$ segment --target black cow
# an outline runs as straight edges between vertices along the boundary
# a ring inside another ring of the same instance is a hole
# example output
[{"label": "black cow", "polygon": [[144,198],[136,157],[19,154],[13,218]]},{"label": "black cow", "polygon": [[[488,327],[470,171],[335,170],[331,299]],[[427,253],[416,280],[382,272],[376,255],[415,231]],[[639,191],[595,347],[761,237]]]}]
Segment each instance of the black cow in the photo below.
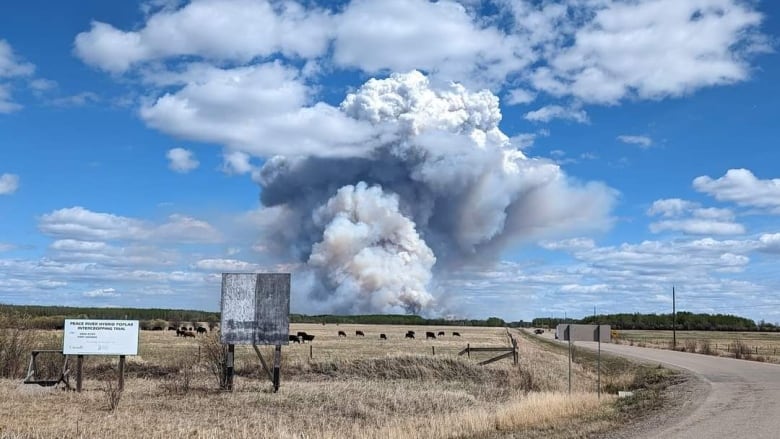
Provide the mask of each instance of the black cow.
[{"label": "black cow", "polygon": [[356,330],[355,335],[358,336],[364,337],[366,335],[362,332],[364,331]]},{"label": "black cow", "polygon": [[415,337],[414,333],[412,331],[405,333],[405,338],[409,338],[414,339]]},{"label": "black cow", "polygon": [[207,333],[207,329],[204,327],[198,327],[196,330],[196,332],[200,334],[204,334]]},{"label": "black cow", "polygon": [[305,341],[309,341],[311,342],[316,337],[313,335],[306,334],[302,336],[302,339],[305,343]]},{"label": "black cow", "polygon": [[182,336],[186,338],[189,337],[195,338],[195,333],[191,331],[184,331]]},{"label": "black cow", "polygon": [[426,339],[436,339],[436,336],[434,332],[432,332],[428,331],[427,333],[426,331]]},{"label": "black cow", "polygon": [[459,332],[453,332],[452,335],[455,336],[459,337],[461,336]]},{"label": "black cow", "polygon": [[407,333],[413,335],[415,335],[415,331],[409,330],[408,329]]},{"label": "black cow", "polygon": [[445,336],[445,332],[443,331],[439,331],[437,335],[440,336]]},{"label": "black cow", "polygon": [[297,334],[298,337],[303,337],[307,335],[307,333],[303,331],[298,331]]},{"label": "black cow", "polygon": [[288,339],[290,342],[298,343],[300,344],[301,342],[300,337],[296,335],[290,335],[289,334]]},{"label": "black cow", "polygon": [[169,326],[168,329],[168,331],[173,331],[178,330],[175,327],[171,326]]},{"label": "black cow", "polygon": [[347,336],[345,332],[343,331],[338,331],[338,336],[341,337],[345,337]]},{"label": "black cow", "polygon": [[155,326],[150,330],[157,331],[162,331],[163,329],[163,327],[159,326]]},{"label": "black cow", "polygon": [[387,336],[383,333],[381,333],[379,337],[381,341],[382,340],[387,340]]}]

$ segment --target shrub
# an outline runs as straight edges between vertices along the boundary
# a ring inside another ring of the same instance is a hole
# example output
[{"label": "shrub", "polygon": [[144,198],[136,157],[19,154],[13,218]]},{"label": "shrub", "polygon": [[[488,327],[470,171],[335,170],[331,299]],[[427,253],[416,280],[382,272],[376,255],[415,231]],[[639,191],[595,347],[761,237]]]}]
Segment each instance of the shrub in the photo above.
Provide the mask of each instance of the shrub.
[{"label": "shrub", "polygon": [[24,377],[31,352],[35,348],[39,341],[39,337],[37,333],[29,328],[29,319],[18,315],[0,315],[0,377],[7,378],[20,378]]},{"label": "shrub", "polygon": [[117,409],[122,395],[122,389],[119,388],[117,384],[112,381],[114,380],[108,380],[103,383],[102,391],[107,405],[108,410],[112,412]]},{"label": "shrub", "polygon": [[713,350],[711,346],[710,341],[705,339],[706,340],[701,340],[699,343],[699,352],[706,355],[714,355],[716,354],[714,350]]},{"label": "shrub", "polygon": [[743,359],[750,360],[752,357],[749,346],[740,340],[737,340],[734,345],[735,351],[735,359]]},{"label": "shrub", "polygon": [[202,354],[202,359],[208,371],[212,373],[218,382],[219,388],[223,390],[227,389],[227,378],[225,374],[225,370],[227,363],[227,345],[222,344],[220,340],[220,335],[219,331],[213,331],[199,338],[199,342]]},{"label": "shrub", "polygon": [[694,353],[697,351],[697,344],[696,340],[691,339],[687,339],[684,343],[683,351]]}]

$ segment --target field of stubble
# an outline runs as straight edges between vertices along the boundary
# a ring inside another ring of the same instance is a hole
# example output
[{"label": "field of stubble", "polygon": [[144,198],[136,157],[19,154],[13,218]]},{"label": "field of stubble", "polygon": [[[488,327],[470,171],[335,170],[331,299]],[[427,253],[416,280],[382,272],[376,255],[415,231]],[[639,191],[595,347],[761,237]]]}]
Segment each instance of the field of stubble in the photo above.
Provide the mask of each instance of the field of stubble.
[{"label": "field of stubble", "polygon": [[[237,346],[235,391],[219,392],[216,378],[209,372],[202,346],[205,335],[197,339],[176,337],[173,332],[142,331],[139,356],[128,358],[125,389],[114,411],[109,408],[107,385],[115,379],[115,358],[89,356],[85,362],[84,392],[79,393],[20,384],[21,380],[0,379],[0,437],[214,438],[347,438],[588,437],[613,427],[619,420],[612,395],[596,399],[593,370],[574,364],[574,395],[566,395],[566,357],[562,352],[531,342],[514,331],[519,341],[520,365],[505,359],[484,367],[476,364],[492,354],[456,356],[468,344],[475,347],[509,345],[507,330],[500,328],[293,324],[290,332],[305,331],[316,336],[312,344],[292,344],[283,348],[281,388],[276,395],[260,371],[259,363],[251,347]],[[601,379],[615,389],[628,388],[634,379],[630,371],[606,372]],[[424,331],[447,332],[436,340],[424,340]],[[413,341],[402,337],[409,328],[418,331]],[[50,343],[56,348],[60,334],[48,333]],[[366,337],[355,337],[357,328],[364,332]],[[340,329],[349,335],[345,338],[336,336]],[[379,341],[379,333],[387,334],[388,340]],[[459,331],[462,337],[452,337],[452,331]],[[272,349],[264,349],[267,359]]]}]

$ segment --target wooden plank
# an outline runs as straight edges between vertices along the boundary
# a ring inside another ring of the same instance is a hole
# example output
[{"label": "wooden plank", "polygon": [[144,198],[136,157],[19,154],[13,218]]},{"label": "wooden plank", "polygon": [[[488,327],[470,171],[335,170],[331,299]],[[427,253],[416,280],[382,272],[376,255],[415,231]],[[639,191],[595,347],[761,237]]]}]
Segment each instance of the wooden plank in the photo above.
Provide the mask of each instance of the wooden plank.
[{"label": "wooden plank", "polygon": [[124,382],[125,360],[125,355],[120,355],[119,360],[118,384],[118,388],[121,392],[124,388]]},{"label": "wooden plank", "polygon": [[84,356],[82,355],[78,355],[77,358],[76,384],[76,388],[77,392],[81,392],[82,390],[83,367],[83,362]]},{"label": "wooden plank", "polygon": [[484,361],[477,364],[482,365],[484,365],[492,363],[500,360],[505,358],[509,358],[515,354],[512,352],[508,352],[506,353],[501,355]]},{"label": "wooden plank", "polygon": [[274,357],[273,375],[272,380],[275,394],[278,390],[280,385],[280,377],[281,355],[281,345],[278,344],[275,346]]},{"label": "wooden plank", "polygon": [[483,347],[479,348],[477,347],[473,347],[469,349],[472,352],[504,352],[511,351],[514,349],[511,347]]},{"label": "wooden plank", "polygon": [[273,376],[272,372],[265,361],[263,356],[257,345],[253,345],[253,347],[261,363],[261,365],[264,371],[268,374],[269,380],[273,381]]}]

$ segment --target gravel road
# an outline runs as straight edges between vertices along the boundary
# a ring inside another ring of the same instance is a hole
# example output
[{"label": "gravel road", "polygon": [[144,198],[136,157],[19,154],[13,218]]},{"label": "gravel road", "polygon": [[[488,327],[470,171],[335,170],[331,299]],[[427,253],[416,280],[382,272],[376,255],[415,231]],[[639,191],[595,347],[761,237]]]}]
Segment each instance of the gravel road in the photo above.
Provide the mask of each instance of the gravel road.
[{"label": "gravel road", "polygon": [[[669,417],[670,422],[658,422],[654,425],[646,426],[635,437],[648,439],[675,438],[693,439],[704,438],[780,438],[780,365],[656,349],[612,344],[602,344],[601,351],[647,362],[660,363],[665,365],[690,371],[699,377],[710,388],[696,395],[699,401],[693,401],[693,407],[685,413]],[[577,346],[596,349],[596,343],[576,342]]]}]

